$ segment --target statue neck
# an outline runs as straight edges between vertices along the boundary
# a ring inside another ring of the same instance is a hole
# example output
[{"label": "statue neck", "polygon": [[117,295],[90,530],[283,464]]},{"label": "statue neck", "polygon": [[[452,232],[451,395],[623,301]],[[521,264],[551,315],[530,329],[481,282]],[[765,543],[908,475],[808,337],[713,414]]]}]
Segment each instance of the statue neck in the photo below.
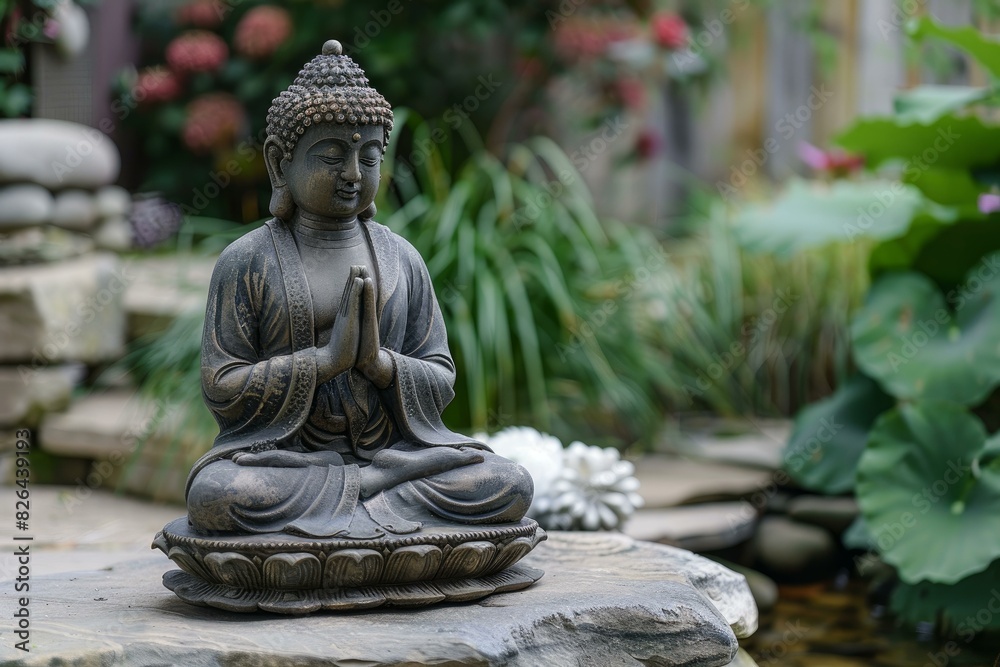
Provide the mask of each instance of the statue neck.
[{"label": "statue neck", "polygon": [[291,227],[294,234],[299,243],[316,248],[339,248],[352,247],[358,245],[364,241],[362,226],[356,217],[346,220],[337,220],[315,216],[298,210],[293,217]]}]

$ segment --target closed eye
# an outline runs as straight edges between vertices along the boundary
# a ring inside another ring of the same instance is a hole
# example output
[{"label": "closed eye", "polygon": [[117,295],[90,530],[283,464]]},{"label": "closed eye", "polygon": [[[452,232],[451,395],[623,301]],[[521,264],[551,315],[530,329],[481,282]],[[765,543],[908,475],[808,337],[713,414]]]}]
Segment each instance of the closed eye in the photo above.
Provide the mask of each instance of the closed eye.
[{"label": "closed eye", "polygon": [[343,162],[343,158],[339,157],[318,156],[319,159],[326,164],[333,165],[338,165]]}]

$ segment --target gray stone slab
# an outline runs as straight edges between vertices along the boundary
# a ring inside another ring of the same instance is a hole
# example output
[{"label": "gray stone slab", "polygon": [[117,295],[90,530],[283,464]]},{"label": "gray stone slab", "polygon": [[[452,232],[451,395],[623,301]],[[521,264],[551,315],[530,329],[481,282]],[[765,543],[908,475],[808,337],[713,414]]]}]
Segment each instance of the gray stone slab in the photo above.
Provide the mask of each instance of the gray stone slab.
[{"label": "gray stone slab", "polygon": [[128,329],[130,339],[147,333],[165,328],[176,316],[191,310],[204,311],[207,298],[208,286],[217,257],[189,257],[165,256],[139,259],[130,267],[135,277],[125,295],[125,307],[128,314]]},{"label": "gray stone slab", "polygon": [[54,263],[0,268],[0,362],[25,363],[33,368],[55,362],[76,361],[92,363],[119,358],[124,351],[125,315],[122,305],[123,293],[129,281],[128,273],[116,256],[104,253],[95,253]]},{"label": "gray stone slab", "polygon": [[654,509],[701,502],[731,500],[747,498],[758,492],[772,488],[774,474],[766,470],[711,462],[697,461],[666,455],[650,455],[635,461],[636,476],[640,481],[640,492],[644,499],[646,508]]},{"label": "gray stone slab", "polygon": [[749,502],[711,503],[664,509],[640,509],[629,519],[622,532],[636,539],[662,543],[697,552],[724,549],[745,541],[752,536],[757,520],[757,512]]},{"label": "gray stone slab", "polygon": [[[529,589],[492,596],[476,603],[452,604],[415,610],[380,610],[344,614],[326,613],[292,618],[266,614],[240,615],[186,605],[160,585],[160,577],[173,566],[161,555],[114,566],[110,571],[37,577],[31,581],[31,654],[25,654],[6,642],[0,647],[0,659],[11,665],[183,665],[190,667],[229,665],[334,665],[358,667],[417,665],[686,665],[708,667],[729,665],[738,651],[735,635],[746,636],[756,629],[756,610],[743,577],[689,552],[606,533],[555,533],[523,562],[546,571],[544,578]],[[0,616],[11,618],[13,599],[4,596]],[[0,582],[7,591],[12,582]]]}]

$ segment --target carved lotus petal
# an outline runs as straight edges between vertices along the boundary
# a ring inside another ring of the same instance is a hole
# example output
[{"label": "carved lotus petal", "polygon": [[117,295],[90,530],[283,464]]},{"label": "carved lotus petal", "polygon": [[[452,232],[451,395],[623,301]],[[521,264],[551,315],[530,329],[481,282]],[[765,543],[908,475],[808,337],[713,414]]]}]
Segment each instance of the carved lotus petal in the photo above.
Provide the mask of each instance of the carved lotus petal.
[{"label": "carved lotus petal", "polygon": [[168,557],[185,571],[203,579],[210,579],[211,576],[201,564],[185,550],[179,547],[171,547],[167,553]]},{"label": "carved lotus petal", "polygon": [[534,548],[535,544],[529,537],[522,537],[513,540],[499,549],[497,555],[490,568],[491,571],[495,572],[509,567],[521,559]]},{"label": "carved lotus petal", "polygon": [[384,560],[381,554],[376,551],[368,549],[350,549],[331,553],[326,561],[323,582],[323,588],[359,587],[372,584],[378,581],[383,569]]},{"label": "carved lotus petal", "polygon": [[415,545],[398,548],[391,553],[387,561],[383,578],[384,583],[397,583],[429,580],[434,578],[440,567],[443,556],[442,552],[438,547],[431,545]]},{"label": "carved lotus petal", "polygon": [[312,554],[304,553],[284,553],[270,556],[265,561],[263,565],[264,585],[269,589],[289,591],[294,590],[319,588],[322,584],[322,567],[318,558]]},{"label": "carved lotus petal", "polygon": [[489,542],[479,541],[459,544],[447,555],[438,576],[444,579],[477,576],[485,572],[497,551],[496,546]]},{"label": "carved lotus petal", "polygon": [[204,559],[205,566],[211,574],[210,579],[227,585],[248,589],[254,589],[261,588],[262,580],[259,570],[253,562],[241,554],[229,552],[217,552],[207,554]]}]

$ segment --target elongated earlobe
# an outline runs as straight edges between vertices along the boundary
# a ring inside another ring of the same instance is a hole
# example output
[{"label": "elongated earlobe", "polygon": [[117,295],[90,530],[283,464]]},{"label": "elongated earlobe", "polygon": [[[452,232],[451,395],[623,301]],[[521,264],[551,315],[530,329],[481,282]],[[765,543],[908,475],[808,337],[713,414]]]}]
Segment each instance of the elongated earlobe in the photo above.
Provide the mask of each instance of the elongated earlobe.
[{"label": "elongated earlobe", "polygon": [[269,207],[270,213],[277,218],[287,222],[291,219],[295,211],[295,206],[290,193],[287,187],[281,187],[273,189]]},{"label": "elongated earlobe", "polygon": [[272,215],[287,222],[291,219],[295,211],[295,206],[281,169],[281,164],[284,154],[282,150],[273,138],[268,138],[264,146],[264,156],[268,174],[272,187],[272,193],[269,208]]},{"label": "elongated earlobe", "polygon": [[371,203],[365,210],[358,214],[359,219],[363,221],[372,220],[375,216],[377,211],[376,207],[374,203]]}]

